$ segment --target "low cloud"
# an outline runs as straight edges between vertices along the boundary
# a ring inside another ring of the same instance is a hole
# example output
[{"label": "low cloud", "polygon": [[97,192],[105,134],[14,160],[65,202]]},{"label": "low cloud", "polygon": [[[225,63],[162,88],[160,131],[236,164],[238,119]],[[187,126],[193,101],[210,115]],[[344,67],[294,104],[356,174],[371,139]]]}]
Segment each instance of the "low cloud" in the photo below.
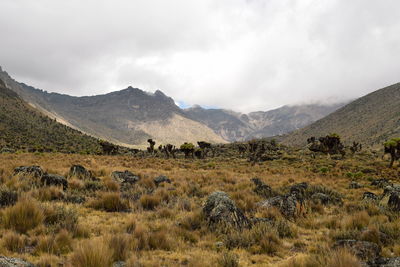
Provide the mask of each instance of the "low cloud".
[{"label": "low cloud", "polygon": [[352,1],[336,0],[330,1],[308,0],[237,0],[203,1],[187,0],[109,1],[101,0],[71,1],[51,0],[1,0],[0,5],[0,33],[1,37],[0,65],[18,80],[42,89],[76,95],[95,95],[125,88],[129,85],[151,91],[159,89],[178,101],[193,105],[213,106],[241,111],[266,110],[286,104],[341,101],[354,98],[399,81],[400,62],[397,58],[400,53],[400,20],[398,13],[400,2],[394,0],[374,1],[356,0]]}]

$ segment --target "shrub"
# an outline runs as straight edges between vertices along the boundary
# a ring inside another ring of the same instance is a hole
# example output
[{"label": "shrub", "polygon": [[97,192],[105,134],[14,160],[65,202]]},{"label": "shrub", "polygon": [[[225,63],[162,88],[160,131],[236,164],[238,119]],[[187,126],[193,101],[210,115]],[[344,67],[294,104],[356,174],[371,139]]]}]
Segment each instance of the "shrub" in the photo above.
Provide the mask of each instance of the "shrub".
[{"label": "shrub", "polygon": [[5,228],[9,229],[13,229],[20,233],[25,233],[41,224],[43,221],[43,212],[42,210],[36,201],[28,199],[22,199],[13,206],[5,209],[3,213],[3,221]]},{"label": "shrub", "polygon": [[97,266],[112,267],[113,252],[109,247],[104,240],[100,239],[95,239],[93,240],[86,240],[81,242],[74,251],[71,257],[72,266],[77,267],[99,267]]},{"label": "shrub", "polygon": [[89,207],[99,210],[103,210],[109,212],[118,212],[125,211],[129,210],[129,203],[127,200],[123,200],[118,192],[106,192],[101,194],[100,194],[99,198],[98,198],[94,200],[89,203]]}]

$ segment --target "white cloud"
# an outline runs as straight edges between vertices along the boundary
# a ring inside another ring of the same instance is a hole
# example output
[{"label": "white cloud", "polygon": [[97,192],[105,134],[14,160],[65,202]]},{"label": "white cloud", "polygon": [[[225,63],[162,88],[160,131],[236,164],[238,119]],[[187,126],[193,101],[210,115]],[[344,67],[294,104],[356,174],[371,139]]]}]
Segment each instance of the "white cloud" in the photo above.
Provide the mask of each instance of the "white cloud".
[{"label": "white cloud", "polygon": [[400,4],[397,0],[374,1],[370,0],[347,1],[343,0],[322,1],[318,0],[202,0],[160,0],[138,1],[116,0],[112,1],[10,0],[1,0],[0,5],[0,34],[1,38],[0,65],[19,80],[43,89],[78,95],[90,95],[122,89],[130,85],[151,91],[160,89],[177,101],[244,111],[264,110],[286,104],[346,99],[353,98],[398,81],[400,45],[400,19],[398,15]]}]

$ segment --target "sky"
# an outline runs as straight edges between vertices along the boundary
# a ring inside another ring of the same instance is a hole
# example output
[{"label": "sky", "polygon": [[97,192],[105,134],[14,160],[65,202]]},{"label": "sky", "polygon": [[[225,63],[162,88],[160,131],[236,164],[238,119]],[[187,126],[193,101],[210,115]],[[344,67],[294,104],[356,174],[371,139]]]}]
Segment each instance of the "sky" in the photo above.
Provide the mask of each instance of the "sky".
[{"label": "sky", "polygon": [[338,102],[355,98],[400,81],[400,0],[268,0],[107,0],[0,0],[0,66],[17,80],[47,91],[80,96],[102,94],[132,86],[152,92],[158,89],[186,106],[197,104],[204,106],[225,108],[243,112],[266,110],[289,104]]}]

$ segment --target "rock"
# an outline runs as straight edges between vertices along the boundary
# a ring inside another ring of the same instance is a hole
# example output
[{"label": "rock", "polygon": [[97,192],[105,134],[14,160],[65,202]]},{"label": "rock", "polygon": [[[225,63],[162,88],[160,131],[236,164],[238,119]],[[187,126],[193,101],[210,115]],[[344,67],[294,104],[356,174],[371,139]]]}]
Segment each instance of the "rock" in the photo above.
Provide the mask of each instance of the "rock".
[{"label": "rock", "polygon": [[319,203],[323,205],[327,205],[332,204],[336,201],[333,201],[331,197],[329,195],[322,193],[316,193],[312,195],[311,198],[314,203]]},{"label": "rock", "polygon": [[123,183],[134,184],[140,180],[139,176],[135,175],[129,171],[127,170],[123,171],[125,172],[118,171],[114,171],[111,175],[114,180],[120,183]]},{"label": "rock", "polygon": [[378,200],[378,196],[371,192],[365,192],[364,191],[362,200],[367,201],[376,201]]},{"label": "rock", "polygon": [[16,203],[18,199],[18,195],[17,192],[10,189],[4,186],[0,186],[0,207],[10,206],[15,204]]},{"label": "rock", "polygon": [[366,241],[350,240],[340,240],[335,243],[333,247],[334,249],[341,248],[347,248],[351,251],[359,258],[364,261],[373,260],[379,257],[381,252],[381,248],[375,243]]},{"label": "rock", "polygon": [[376,179],[371,182],[371,185],[374,186],[381,188],[385,188],[387,186],[393,186],[393,185],[390,181],[385,178],[379,178],[381,179]]},{"label": "rock", "polygon": [[113,267],[125,267],[126,265],[127,264],[123,261],[117,261],[119,262],[114,262],[113,265]]},{"label": "rock", "polygon": [[167,182],[167,183],[171,183],[171,181],[168,177],[164,175],[161,175],[157,177],[153,180],[156,185],[157,186],[158,186],[162,183]]},{"label": "rock", "polygon": [[209,195],[203,207],[203,212],[207,220],[210,227],[223,226],[229,225],[239,230],[251,227],[251,222],[244,214],[229,197],[225,192],[221,192],[217,191]]},{"label": "rock", "polygon": [[367,266],[372,267],[399,267],[400,265],[400,257],[387,258],[383,258],[381,257],[367,263]]},{"label": "rock", "polygon": [[296,196],[293,194],[286,194],[288,195],[284,195],[276,196],[259,203],[260,206],[266,208],[274,207],[278,208],[283,215],[287,218],[292,218],[296,217],[296,215],[300,213],[300,209],[302,208],[301,203],[297,201]]},{"label": "rock", "polygon": [[256,186],[253,190],[255,193],[262,197],[267,198],[271,197],[273,195],[271,187],[268,185],[267,185],[258,178],[252,178],[251,180],[255,185]]},{"label": "rock", "polygon": [[100,180],[92,175],[91,171],[89,171],[84,167],[81,165],[73,165],[70,169],[68,176],[69,177],[76,177],[80,179],[85,179],[98,180],[96,181]]},{"label": "rock", "polygon": [[358,183],[354,181],[353,181],[351,182],[350,182],[349,187],[350,189],[354,189],[363,188],[361,187],[363,186]]},{"label": "rock", "polygon": [[62,176],[54,174],[49,174],[45,173],[41,178],[41,183],[46,186],[62,186],[64,191],[65,190],[68,188],[68,183],[66,178]]},{"label": "rock", "polygon": [[44,173],[41,167],[39,166],[21,166],[14,169],[14,175],[21,174],[26,175],[30,175],[36,178],[41,178]]},{"label": "rock", "polygon": [[399,212],[400,210],[400,192],[394,191],[392,191],[389,198],[388,202],[388,206],[391,210]]},{"label": "rock", "polygon": [[2,256],[0,256],[0,267],[34,267],[36,266],[31,263],[30,263],[18,258],[13,258]]}]

